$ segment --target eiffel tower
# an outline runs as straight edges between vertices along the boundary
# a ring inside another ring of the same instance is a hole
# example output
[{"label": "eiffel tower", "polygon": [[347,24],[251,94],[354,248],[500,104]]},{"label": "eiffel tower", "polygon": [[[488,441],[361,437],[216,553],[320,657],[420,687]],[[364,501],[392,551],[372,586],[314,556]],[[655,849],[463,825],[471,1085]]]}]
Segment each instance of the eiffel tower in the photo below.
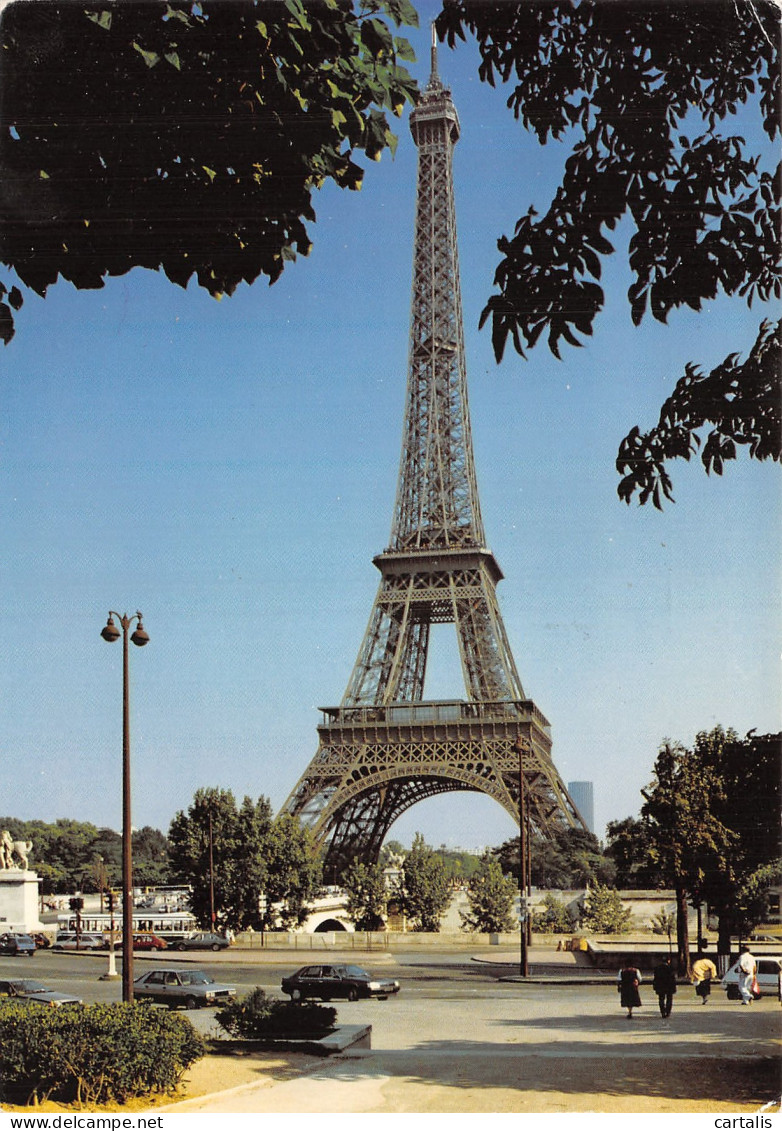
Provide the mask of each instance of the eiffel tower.
[{"label": "eiffel tower", "polygon": [[[318,750],[283,807],[311,828],[325,855],[326,872],[337,875],[350,860],[376,861],[388,829],[405,810],[424,799],[450,791],[477,791],[492,797],[518,822],[523,798],[529,823],[549,837],[558,825],[584,826],[552,761],[550,723],[523,691],[501,618],[495,586],[504,575],[486,543],[478,496],[468,406],[452,173],[453,148],[461,133],[456,109],[438,74],[436,40],[433,28],[430,78],[409,120],[419,154],[414,251],[414,274],[406,408],[398,485],[389,547],[372,560],[382,577],[358,657],[340,706],[322,708]],[[444,701],[423,700],[431,625],[454,623],[467,698]]]}]

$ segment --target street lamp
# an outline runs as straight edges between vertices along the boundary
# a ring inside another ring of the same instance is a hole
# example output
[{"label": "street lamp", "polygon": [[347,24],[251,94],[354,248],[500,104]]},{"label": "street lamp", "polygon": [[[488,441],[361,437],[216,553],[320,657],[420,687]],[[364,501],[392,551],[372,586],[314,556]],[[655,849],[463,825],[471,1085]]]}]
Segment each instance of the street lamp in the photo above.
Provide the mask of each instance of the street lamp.
[{"label": "street lamp", "polygon": [[112,644],[120,637],[120,630],[112,618],[117,617],[120,623],[123,639],[123,768],[122,879],[123,890],[122,899],[123,947],[122,964],[122,998],[124,1002],[133,1003],[133,902],[130,747],[129,706],[129,662],[128,633],[133,621],[138,621],[137,627],[130,637],[134,644],[140,647],[149,643],[149,636],[143,627],[142,615],[138,610],[133,618],[110,611],[106,625],[101,632],[103,639]]}]

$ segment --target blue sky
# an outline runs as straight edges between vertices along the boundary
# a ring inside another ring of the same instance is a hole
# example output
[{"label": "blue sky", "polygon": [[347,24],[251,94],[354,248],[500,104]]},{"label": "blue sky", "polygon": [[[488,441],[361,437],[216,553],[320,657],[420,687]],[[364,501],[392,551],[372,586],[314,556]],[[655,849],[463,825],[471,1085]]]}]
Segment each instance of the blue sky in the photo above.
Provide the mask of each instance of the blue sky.
[{"label": "blue sky", "polygon": [[[27,294],[13,343],[1,352],[0,523],[4,533],[0,737],[2,812],[22,818],[72,817],[119,829],[121,818],[121,648],[99,638],[108,609],[143,612],[151,643],[131,651],[134,824],[166,828],[199,786],[215,785],[282,804],[316,750],[317,707],[340,702],[366,625],[379,577],[370,559],[388,544],[400,449],[409,330],[416,153],[404,114],[396,159],[369,164],[361,193],[327,189],[317,196],[313,254],[288,267],[274,288],[260,282],[219,303],[194,287],[184,292],[154,273],[137,271],[88,293],[60,282],[44,301]],[[440,48],[440,66],[463,123],[455,174],[471,410],[479,487],[488,541],[506,575],[497,592],[524,689],[552,721],[555,762],[563,778],[593,780],[597,826],[636,813],[659,745],[666,736],[687,743],[714,724],[766,731],[779,729],[780,500],[778,467],[740,460],[721,478],[707,478],[699,463],[673,467],[676,502],[661,513],[618,501],[614,461],[619,441],[633,424],[649,427],[688,360],[709,367],[753,343],[764,310],[719,298],[701,314],[674,313],[668,326],[633,327],[625,297],[629,278],[619,256],[606,263],[607,304],[589,344],[556,360],[541,345],[526,362],[511,352],[496,366],[488,332],[476,329],[497,262],[496,241],[532,203],[544,205],[567,153],[564,146],[537,147],[505,109],[503,93],[478,82],[475,50]],[[515,831],[504,810],[479,795],[453,794],[421,803],[402,817],[390,834],[408,844],[419,829],[430,843],[473,849],[499,843]],[[452,626],[438,626],[426,694],[447,699],[463,696]],[[428,29],[415,34],[422,82],[428,77]],[[437,5],[421,3],[424,20]]]}]

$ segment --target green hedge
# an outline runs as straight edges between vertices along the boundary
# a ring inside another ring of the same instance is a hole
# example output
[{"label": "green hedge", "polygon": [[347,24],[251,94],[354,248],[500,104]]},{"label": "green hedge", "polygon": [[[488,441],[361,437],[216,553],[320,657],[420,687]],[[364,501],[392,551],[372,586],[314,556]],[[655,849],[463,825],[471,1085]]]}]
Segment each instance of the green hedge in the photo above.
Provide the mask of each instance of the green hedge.
[{"label": "green hedge", "polygon": [[260,986],[256,988],[243,998],[232,1001],[215,1013],[216,1019],[233,1037],[248,1039],[288,1039],[292,1038],[317,1039],[333,1030],[337,1014],[334,1008],[311,1003],[293,1004],[283,1000],[269,998]]},{"label": "green hedge", "polygon": [[187,1019],[140,1004],[91,1005],[58,1008],[10,1001],[0,1003],[0,1096],[8,1102],[31,1103],[48,1099],[85,1104],[120,1102],[153,1092],[173,1092],[187,1068],[205,1054],[205,1043]]}]

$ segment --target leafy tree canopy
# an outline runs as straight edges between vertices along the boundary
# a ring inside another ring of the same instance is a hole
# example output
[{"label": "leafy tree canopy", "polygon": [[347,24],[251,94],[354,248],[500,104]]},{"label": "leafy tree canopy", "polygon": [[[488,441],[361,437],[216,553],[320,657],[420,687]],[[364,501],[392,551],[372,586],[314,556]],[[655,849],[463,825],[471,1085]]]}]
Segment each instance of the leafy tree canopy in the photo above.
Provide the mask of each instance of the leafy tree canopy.
[{"label": "leafy tree canopy", "polygon": [[346,910],[358,931],[375,931],[384,928],[388,895],[382,865],[378,863],[368,865],[360,862],[354,862],[342,878],[342,887],[346,895]]},{"label": "leafy tree canopy", "polygon": [[469,911],[461,913],[462,925],[468,930],[484,933],[499,933],[512,931],[516,926],[512,913],[514,899],[517,893],[516,883],[510,878],[504,875],[499,859],[490,852],[486,852],[480,859],[477,869],[472,875],[468,887]]},{"label": "leafy tree canopy", "polygon": [[174,878],[192,887],[191,908],[201,926],[212,926],[212,908],[215,915],[215,926],[237,928],[257,925],[260,919],[259,896],[266,874],[264,853],[265,837],[271,824],[271,806],[263,796],[256,804],[246,797],[240,810],[231,791],[205,787],[197,791],[187,812],[179,811],[172,821],[169,833],[171,867]]},{"label": "leafy tree canopy", "polygon": [[[0,30],[3,66],[0,140],[2,243],[0,259],[41,296],[61,276],[80,288],[101,287],[107,275],[120,275],[137,266],[163,270],[171,280],[185,287],[192,277],[216,297],[264,274],[274,283],[287,261],[308,253],[311,243],[306,224],[315,220],[312,192],[330,180],[344,188],[359,189],[364,174],[355,157],[377,158],[396,144],[386,114],[398,115],[417,87],[402,63],[415,57],[408,41],[393,34],[392,26],[417,25],[417,15],[408,0],[319,0],[225,0],[74,3],[20,0],[4,9]],[[7,343],[13,334],[13,313],[23,302],[19,288],[0,285],[0,336]]]},{"label": "leafy tree canopy", "polygon": [[[43,894],[66,893],[77,891],[97,892],[101,885],[119,887],[122,868],[122,839],[120,833],[108,828],[98,828],[91,823],[62,818],[50,823],[36,819],[27,821],[11,817],[0,817],[0,828],[8,828],[14,839],[31,841],[33,845],[30,859],[31,865],[41,878]],[[168,869],[168,845],[165,837],[159,830],[146,826],[133,832],[132,839],[134,870],[134,884],[141,886],[153,885],[166,882]]]},{"label": "leafy tree canopy", "polygon": [[597,933],[606,934],[622,934],[628,929],[631,918],[631,910],[624,908],[617,890],[598,883],[591,886],[580,906],[582,926]]},{"label": "leafy tree canopy", "polygon": [[322,862],[316,850],[311,831],[300,824],[299,819],[288,813],[281,813],[271,824],[263,840],[262,853],[265,869],[263,888],[265,899],[265,910],[263,914],[263,926],[267,929],[286,929],[303,921],[308,912],[307,901],[315,896],[322,879]]},{"label": "leafy tree canopy", "polygon": [[[555,830],[551,836],[532,835],[530,848],[532,882],[536,887],[563,889],[579,888],[592,881],[612,882],[614,875],[614,863],[602,853],[597,838],[588,830],[563,827]],[[519,875],[519,838],[512,838],[494,851],[502,863],[503,870],[514,876]]]},{"label": "leafy tree canopy", "polygon": [[[579,347],[603,307],[602,260],[616,250],[608,234],[625,218],[631,227],[628,254],[632,281],[627,294],[635,324],[648,314],[663,323],[678,306],[697,310],[720,292],[751,302],[780,298],[780,167],[765,159],[761,142],[747,143],[734,119],[751,102],[769,140],[776,141],[780,127],[780,7],[774,0],[690,0],[686,3],[662,3],[657,0],[541,0],[488,4],[481,0],[446,0],[436,26],[451,46],[471,32],[481,49],[480,79],[511,84],[506,104],[542,145],[552,140],[570,145],[561,182],[543,215],[532,208],[518,220],[514,235],[497,241],[502,256],[481,322],[491,320],[494,350],[500,360],[509,338],[521,356],[543,336],[557,358],[563,342]],[[699,445],[698,429],[709,422],[713,427],[703,451],[704,465],[719,474],[741,445],[755,458],[782,460],[780,328],[761,327],[756,344],[744,364],[734,354],[707,376],[689,366],[654,429],[644,435],[635,427],[621,444],[618,461],[620,497],[662,506],[662,497],[673,498],[664,463],[674,457],[688,458]]]},{"label": "leafy tree canopy", "polygon": [[406,915],[410,918],[416,931],[439,932],[441,919],[452,899],[452,889],[444,861],[425,841],[421,833],[416,833],[411,851],[405,859],[402,868],[402,890],[398,893]]}]

